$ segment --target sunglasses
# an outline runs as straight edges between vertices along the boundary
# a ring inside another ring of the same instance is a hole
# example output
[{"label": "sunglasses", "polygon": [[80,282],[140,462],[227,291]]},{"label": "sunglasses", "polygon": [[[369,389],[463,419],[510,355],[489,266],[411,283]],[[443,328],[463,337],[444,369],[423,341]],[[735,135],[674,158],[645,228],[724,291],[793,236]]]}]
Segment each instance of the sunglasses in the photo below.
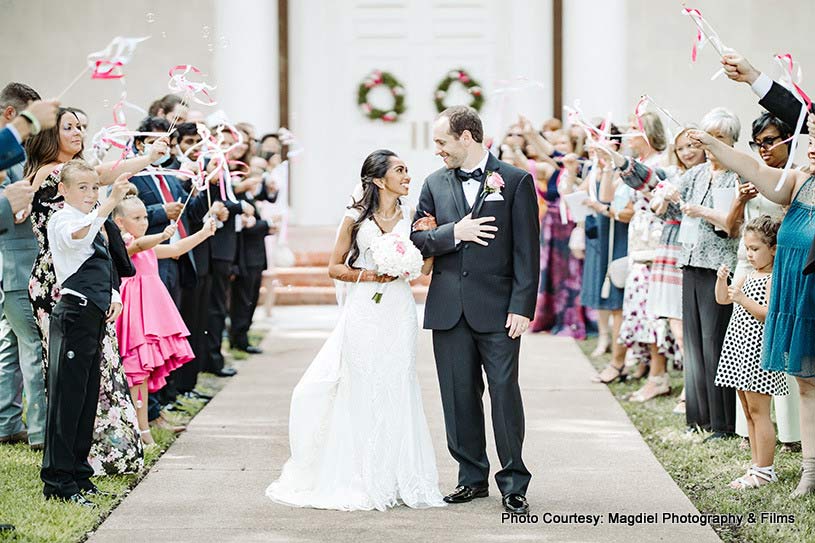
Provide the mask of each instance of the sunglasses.
[{"label": "sunglasses", "polygon": [[768,151],[775,147],[775,143],[783,137],[777,136],[775,137],[768,137],[760,141],[750,141],[749,144],[750,148],[755,152],[762,150]]}]

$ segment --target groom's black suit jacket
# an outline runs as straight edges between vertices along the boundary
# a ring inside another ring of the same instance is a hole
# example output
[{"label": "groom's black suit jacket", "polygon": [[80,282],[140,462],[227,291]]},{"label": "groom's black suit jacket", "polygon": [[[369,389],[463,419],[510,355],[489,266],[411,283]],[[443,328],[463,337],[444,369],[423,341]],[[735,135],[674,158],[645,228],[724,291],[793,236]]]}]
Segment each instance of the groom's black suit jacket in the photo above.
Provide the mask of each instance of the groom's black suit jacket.
[{"label": "groom's black suit jacket", "polygon": [[[794,131],[801,111],[802,104],[792,92],[773,80],[772,89],[758,102],[773,115],[790,125]],[[804,274],[810,274],[815,273],[815,240],[814,238],[803,271]],[[806,122],[802,125],[801,134],[809,133]]]},{"label": "groom's black suit jacket", "polygon": [[472,209],[473,217],[493,216],[498,230],[485,247],[473,242],[454,242],[454,225],[470,211],[460,182],[453,170],[441,169],[433,173],[425,180],[416,213],[416,218],[424,217],[426,212],[435,217],[439,227],[433,230],[412,232],[411,239],[425,257],[435,256],[433,272],[425,309],[424,329],[449,330],[457,324],[463,315],[472,329],[480,333],[504,331],[508,312],[534,318],[540,263],[538,208],[532,177],[527,172],[500,161],[490,154],[485,171],[500,173],[505,183],[501,201],[485,201],[483,180]]}]

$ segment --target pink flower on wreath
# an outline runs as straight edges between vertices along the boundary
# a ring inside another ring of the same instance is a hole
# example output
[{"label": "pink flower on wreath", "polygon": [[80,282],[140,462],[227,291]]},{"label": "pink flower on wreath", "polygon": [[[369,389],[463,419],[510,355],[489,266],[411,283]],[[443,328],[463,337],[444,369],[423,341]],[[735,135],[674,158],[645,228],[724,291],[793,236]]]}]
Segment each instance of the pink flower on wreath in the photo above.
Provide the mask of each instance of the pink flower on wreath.
[{"label": "pink flower on wreath", "polygon": [[371,105],[367,103],[363,103],[361,106],[362,110],[366,113],[371,113],[372,109],[372,107]]},{"label": "pink flower on wreath", "polygon": [[388,112],[384,114],[381,116],[382,120],[388,122],[392,122],[396,120],[396,116],[395,112]]},{"label": "pink flower on wreath", "polygon": [[495,193],[496,192],[500,193],[504,187],[505,183],[501,175],[497,172],[489,173],[485,183],[484,192],[487,194]]},{"label": "pink flower on wreath", "polygon": [[463,72],[459,72],[459,76],[458,78],[461,83],[466,83],[470,82],[470,78],[467,74]]}]

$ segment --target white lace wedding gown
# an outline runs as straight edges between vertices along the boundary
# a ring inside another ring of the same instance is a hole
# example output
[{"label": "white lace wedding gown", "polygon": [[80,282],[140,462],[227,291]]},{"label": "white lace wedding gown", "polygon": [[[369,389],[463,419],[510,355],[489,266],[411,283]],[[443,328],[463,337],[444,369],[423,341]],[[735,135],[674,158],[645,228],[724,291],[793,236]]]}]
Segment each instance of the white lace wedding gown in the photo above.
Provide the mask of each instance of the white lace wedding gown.
[{"label": "white lace wedding gown", "polygon": [[[409,284],[402,279],[386,285],[379,305],[371,299],[380,284],[371,282],[351,284],[336,327],[293,391],[289,427],[291,458],[285,463],[280,477],[267,488],[266,495],[274,501],[293,506],[343,510],[381,510],[401,504],[421,508],[445,505],[439,490],[435,456],[423,408],[415,364],[418,325],[415,304]],[[359,268],[373,269],[368,249],[373,239],[382,234],[374,221],[365,221],[359,228],[357,240],[361,254],[354,265]],[[393,228],[408,239],[410,233],[411,217],[408,207],[402,207],[403,219]]]}]

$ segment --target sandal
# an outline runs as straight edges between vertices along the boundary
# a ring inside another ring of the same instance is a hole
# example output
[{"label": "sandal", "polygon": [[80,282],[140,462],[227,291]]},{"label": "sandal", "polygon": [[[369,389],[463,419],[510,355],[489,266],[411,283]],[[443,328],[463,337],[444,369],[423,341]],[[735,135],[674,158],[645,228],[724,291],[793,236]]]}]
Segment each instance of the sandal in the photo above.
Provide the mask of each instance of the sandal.
[{"label": "sandal", "polygon": [[638,403],[643,403],[660,396],[669,395],[671,391],[668,374],[664,374],[660,376],[653,376],[649,377],[645,385],[630,396],[628,401]]},{"label": "sandal", "polygon": [[686,405],[685,400],[681,399],[679,401],[672,411],[672,413],[676,414],[683,415],[686,413]]},{"label": "sandal", "polygon": [[[606,384],[614,383],[615,381],[624,382],[628,376],[624,371],[624,366],[619,368],[609,363],[598,375],[592,378],[592,382]],[[604,375],[608,375],[609,376],[604,378]]]},{"label": "sandal", "polygon": [[776,483],[778,479],[773,466],[763,467],[751,466],[745,475],[731,482],[729,486],[736,490],[756,489],[767,484]]}]

